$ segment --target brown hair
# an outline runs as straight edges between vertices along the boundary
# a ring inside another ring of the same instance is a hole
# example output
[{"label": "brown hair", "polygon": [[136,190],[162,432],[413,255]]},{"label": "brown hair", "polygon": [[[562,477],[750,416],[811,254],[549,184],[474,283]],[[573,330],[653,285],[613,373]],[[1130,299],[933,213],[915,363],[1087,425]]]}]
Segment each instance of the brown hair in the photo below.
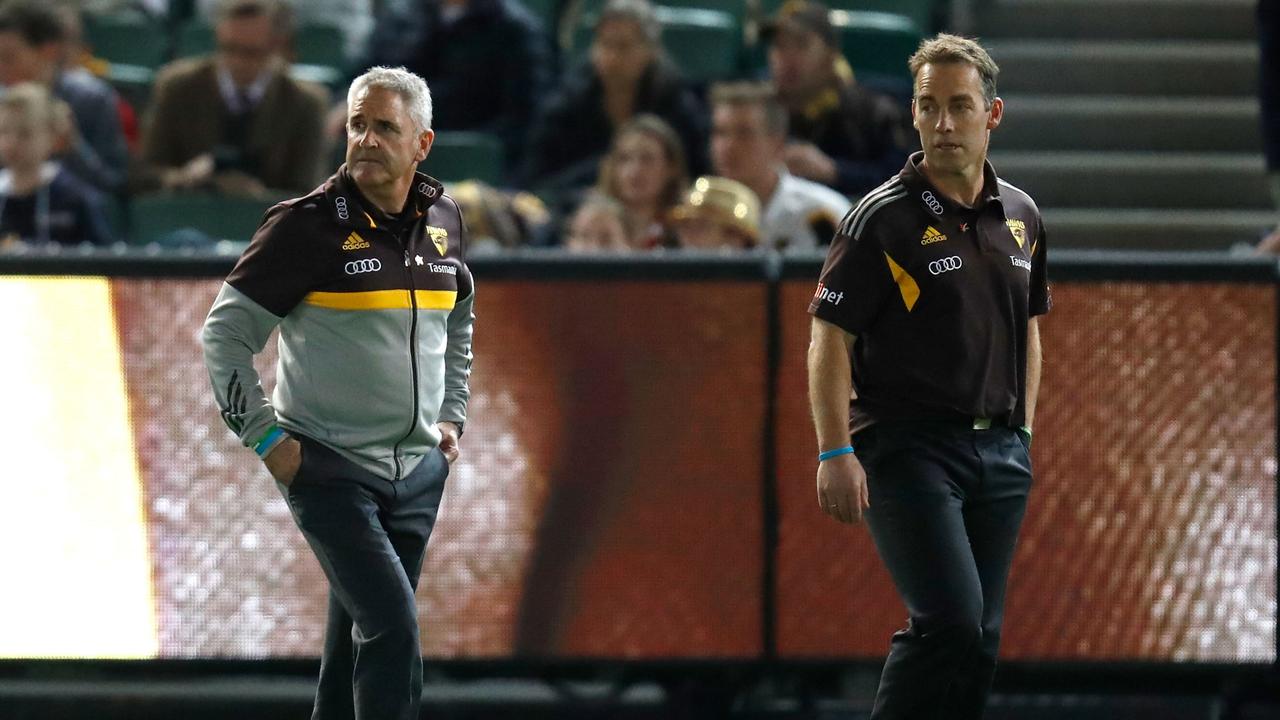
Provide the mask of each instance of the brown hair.
[{"label": "brown hair", "polygon": [[222,0],[215,7],[213,15],[217,24],[228,20],[267,17],[271,19],[274,32],[279,37],[291,37],[294,30],[294,15],[292,5],[281,0]]},{"label": "brown hair", "polygon": [[772,84],[767,82],[738,81],[715,83],[710,87],[710,100],[713,108],[720,105],[741,106],[747,105],[760,107],[763,111],[766,131],[772,136],[785,136],[788,130],[788,114],[778,98],[776,90]]},{"label": "brown hair", "polygon": [[661,206],[668,208],[678,204],[683,198],[684,191],[688,183],[687,164],[683,145],[677,133],[665,120],[653,114],[641,114],[632,118],[615,131],[609,151],[601,161],[597,189],[608,196],[617,197],[617,152],[622,139],[628,135],[638,132],[658,140],[674,170],[660,197]]},{"label": "brown hair", "polygon": [[996,85],[999,69],[989,54],[979,43],[972,39],[944,33],[940,33],[933,38],[924,40],[908,62],[913,78],[913,94],[918,90],[919,70],[926,64],[945,64],[958,63],[969,64],[976,68],[981,79],[984,99],[989,110],[996,96]]}]

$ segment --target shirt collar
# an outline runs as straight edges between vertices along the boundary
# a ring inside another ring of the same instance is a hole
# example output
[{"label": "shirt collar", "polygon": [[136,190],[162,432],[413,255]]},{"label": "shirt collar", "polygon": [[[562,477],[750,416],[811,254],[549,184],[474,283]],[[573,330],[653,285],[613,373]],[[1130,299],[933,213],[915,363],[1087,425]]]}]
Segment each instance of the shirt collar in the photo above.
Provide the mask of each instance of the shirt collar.
[{"label": "shirt collar", "polygon": [[234,113],[242,113],[253,110],[266,94],[267,87],[274,76],[275,71],[269,68],[262,73],[246,88],[240,90],[225,67],[217,63],[217,78],[220,94],[227,107]]},{"label": "shirt collar", "polygon": [[405,220],[422,216],[443,194],[443,186],[438,180],[417,171],[406,204],[406,212],[397,218],[390,217],[366,199],[348,172],[345,163],[325,185],[325,197],[334,220],[341,224],[357,227],[392,227]]},{"label": "shirt collar", "polygon": [[[45,161],[41,166],[39,171],[41,184],[45,186],[50,185],[60,170],[60,164],[56,161]],[[7,195],[11,193],[13,188],[13,174],[11,169],[5,168],[0,170],[0,194]]]},{"label": "shirt collar", "polygon": [[961,212],[979,211],[984,210],[989,203],[996,202],[1002,207],[998,178],[991,163],[985,159],[983,168],[984,184],[978,202],[974,208],[967,208],[953,201],[932,185],[918,166],[924,161],[924,151],[917,151],[910,156],[899,175],[907,188],[928,211],[939,216]]}]

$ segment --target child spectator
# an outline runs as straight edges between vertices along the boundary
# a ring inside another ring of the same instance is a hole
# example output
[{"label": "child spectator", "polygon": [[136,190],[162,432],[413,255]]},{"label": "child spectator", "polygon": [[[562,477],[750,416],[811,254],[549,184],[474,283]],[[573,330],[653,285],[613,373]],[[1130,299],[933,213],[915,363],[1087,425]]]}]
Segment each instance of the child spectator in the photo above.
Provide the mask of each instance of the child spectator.
[{"label": "child spectator", "polygon": [[563,245],[571,253],[611,252],[625,251],[629,249],[625,211],[622,205],[614,199],[598,193],[591,193],[571,217],[567,225],[567,231]]},{"label": "child spectator", "polygon": [[72,132],[71,110],[63,101],[55,100],[44,86],[34,83],[23,83],[10,87],[0,98],[0,162],[5,166],[0,172],[0,243],[11,245],[18,242],[37,245],[91,243],[101,245],[111,242],[99,196],[94,190],[51,159],[56,145]]},{"label": "child spectator", "polygon": [[683,203],[674,209],[675,230],[680,248],[700,250],[724,250],[747,249],[758,246],[760,234],[760,204],[755,194],[744,184],[723,177],[705,176],[698,178]]}]

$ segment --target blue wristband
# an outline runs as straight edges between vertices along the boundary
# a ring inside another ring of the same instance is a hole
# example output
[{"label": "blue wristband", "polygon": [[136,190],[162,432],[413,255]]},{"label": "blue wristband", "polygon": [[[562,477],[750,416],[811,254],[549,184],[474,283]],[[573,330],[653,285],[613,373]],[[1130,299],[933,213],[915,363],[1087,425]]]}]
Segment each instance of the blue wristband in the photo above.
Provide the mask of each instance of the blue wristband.
[{"label": "blue wristband", "polygon": [[839,448],[830,450],[819,453],[818,458],[819,462],[843,455],[855,453],[855,449],[851,446],[846,446]]},{"label": "blue wristband", "polygon": [[265,457],[268,451],[272,449],[277,444],[279,439],[285,434],[282,429],[277,426],[274,427],[257,442],[253,446],[254,451],[261,457]]}]

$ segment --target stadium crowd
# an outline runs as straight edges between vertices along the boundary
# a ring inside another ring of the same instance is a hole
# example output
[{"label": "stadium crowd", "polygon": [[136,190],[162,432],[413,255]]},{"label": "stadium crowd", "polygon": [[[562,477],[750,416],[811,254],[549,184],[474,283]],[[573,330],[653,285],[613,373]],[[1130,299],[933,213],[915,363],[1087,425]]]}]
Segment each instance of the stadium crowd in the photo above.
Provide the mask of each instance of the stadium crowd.
[{"label": "stadium crowd", "polygon": [[900,168],[915,145],[908,109],[909,82],[904,75],[856,74],[847,59],[849,47],[826,6],[806,0],[724,3],[740,16],[699,3],[688,7],[654,6],[646,0],[252,0],[5,0],[0,9],[0,246],[11,248],[63,244],[157,243],[169,247],[200,247],[228,237],[205,227],[189,208],[190,228],[176,222],[155,231],[151,216],[166,204],[199,198],[210,215],[246,214],[249,232],[270,203],[308,192],[341,165],[345,144],[345,90],[351,79],[373,65],[403,66],[427,79],[433,94],[436,147],[423,165],[463,206],[474,249],[561,245],[573,251],[670,249],[811,248],[826,243],[851,203]]}]

